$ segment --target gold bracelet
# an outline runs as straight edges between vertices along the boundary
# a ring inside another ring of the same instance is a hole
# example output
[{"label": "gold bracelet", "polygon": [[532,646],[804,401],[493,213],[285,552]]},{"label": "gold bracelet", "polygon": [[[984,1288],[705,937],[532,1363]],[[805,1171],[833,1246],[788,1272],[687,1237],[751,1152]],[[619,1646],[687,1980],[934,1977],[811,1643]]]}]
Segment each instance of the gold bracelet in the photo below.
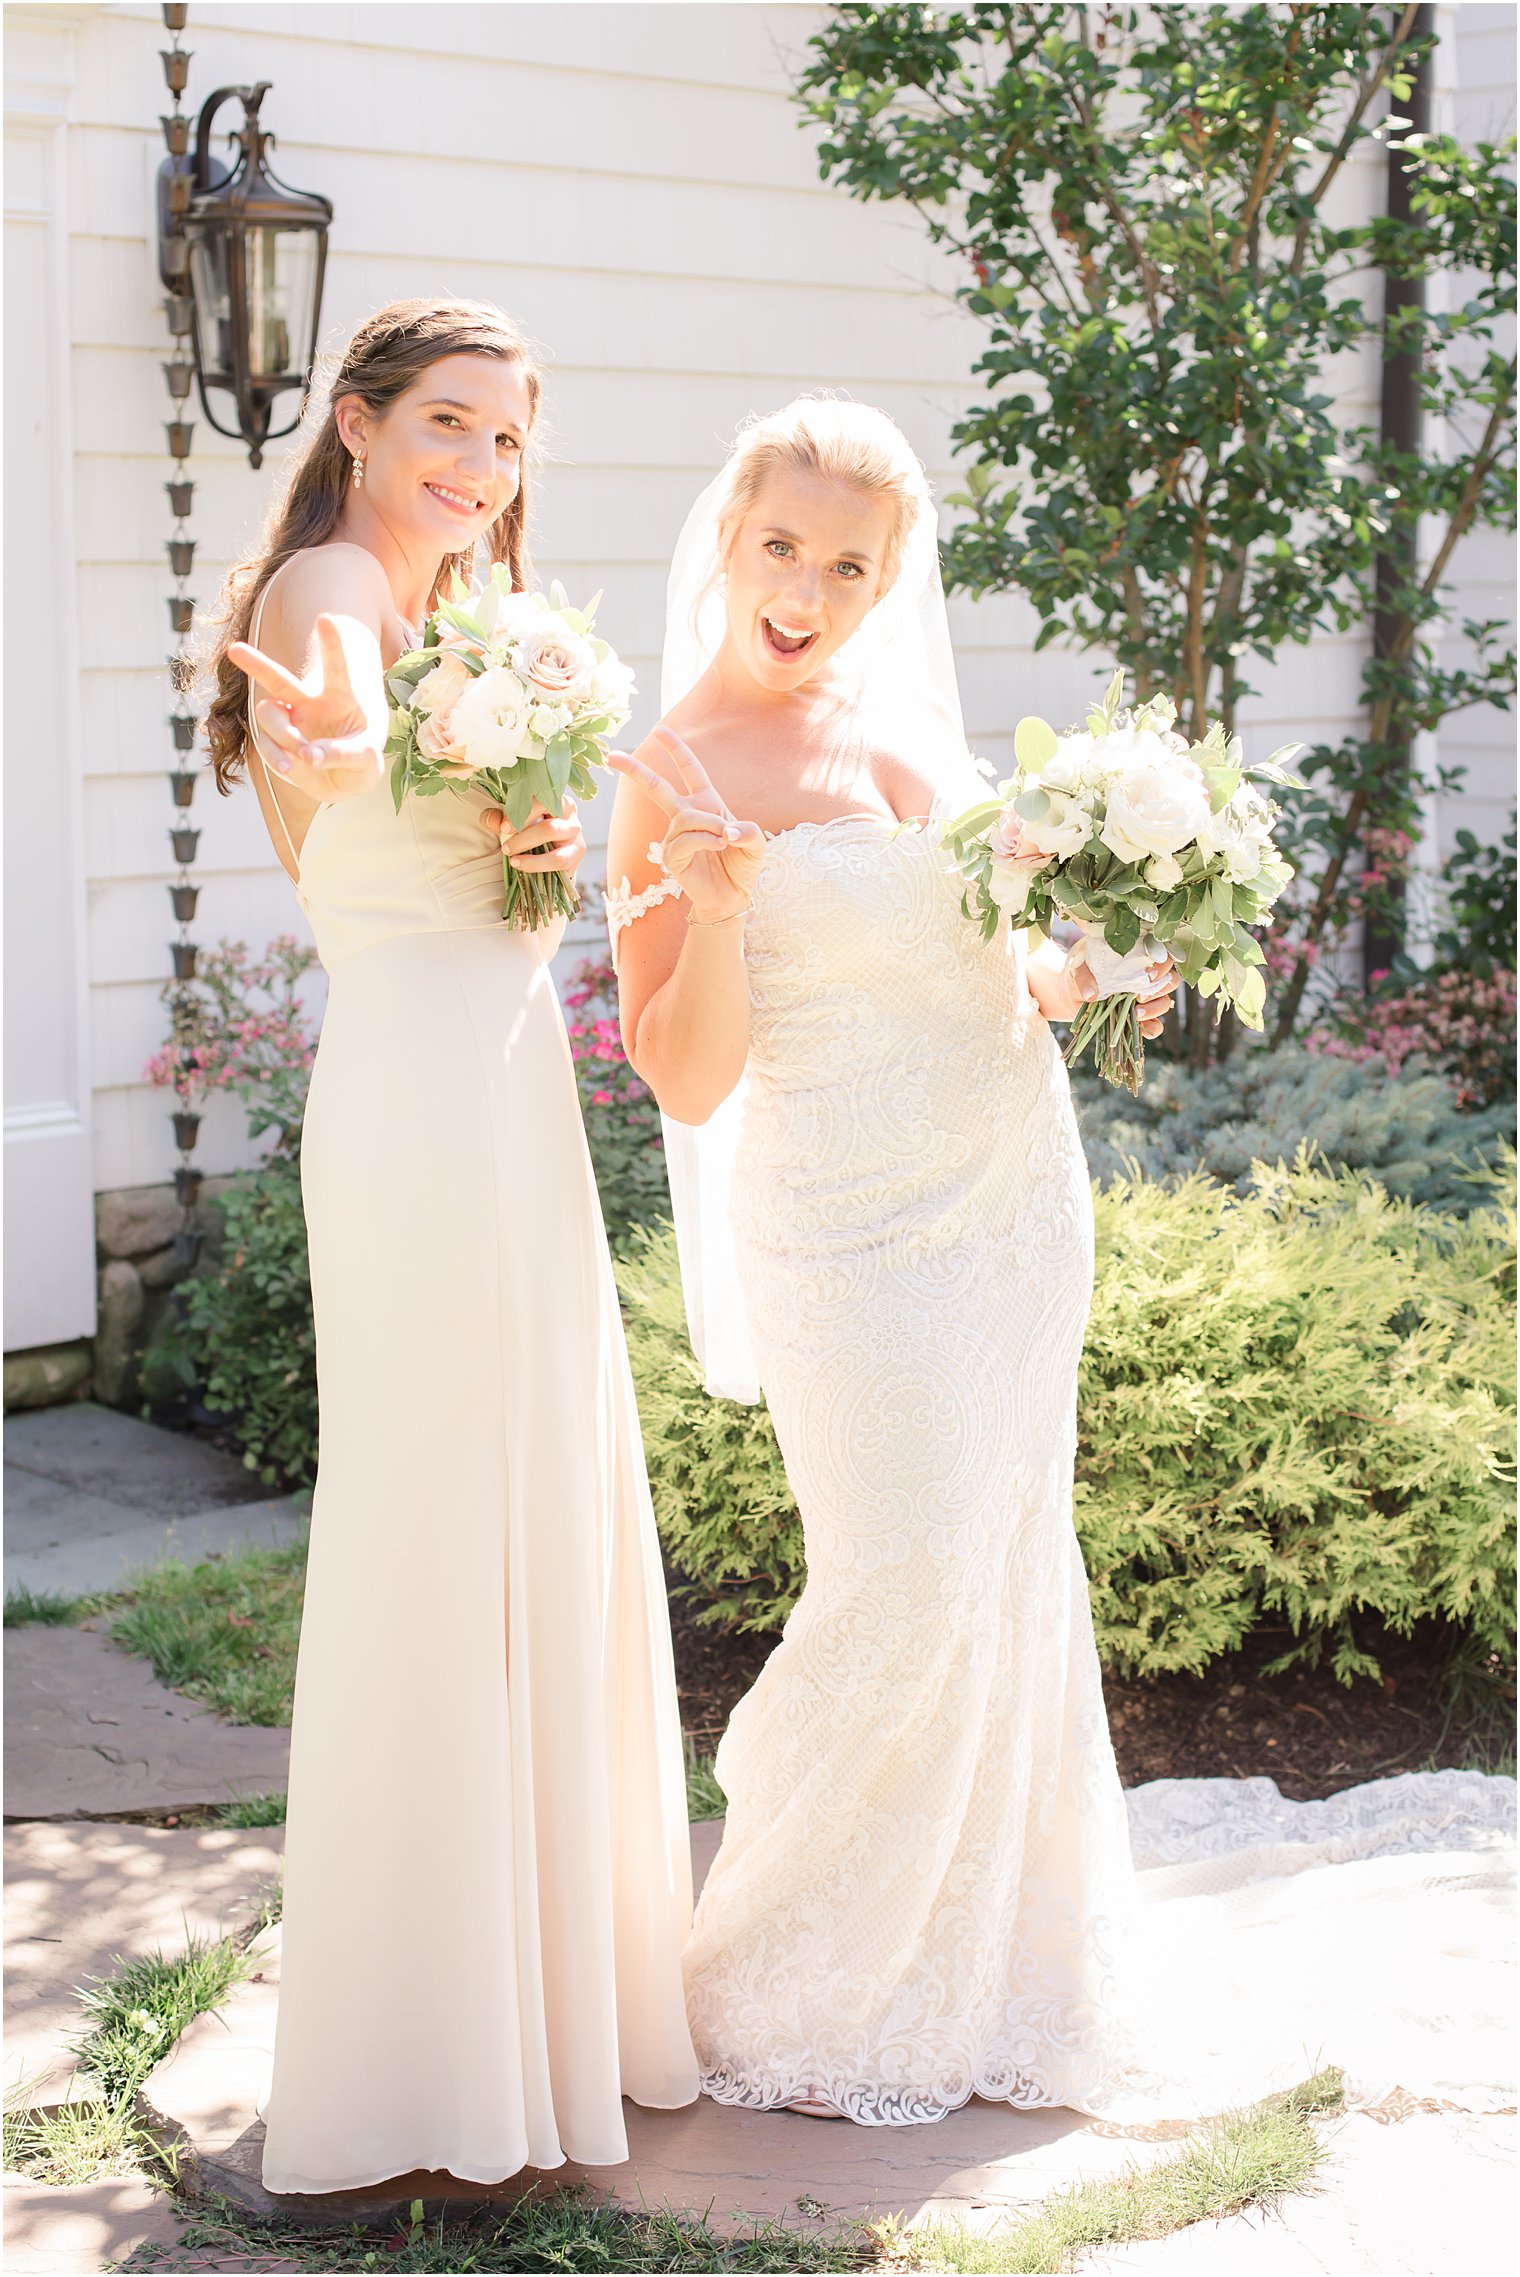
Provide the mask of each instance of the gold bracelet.
[{"label": "gold bracelet", "polygon": [[747,901],[743,906],[722,919],[712,920],[703,920],[690,913],[686,921],[688,928],[715,929],[730,925],[746,916],[752,907],[752,901]]}]

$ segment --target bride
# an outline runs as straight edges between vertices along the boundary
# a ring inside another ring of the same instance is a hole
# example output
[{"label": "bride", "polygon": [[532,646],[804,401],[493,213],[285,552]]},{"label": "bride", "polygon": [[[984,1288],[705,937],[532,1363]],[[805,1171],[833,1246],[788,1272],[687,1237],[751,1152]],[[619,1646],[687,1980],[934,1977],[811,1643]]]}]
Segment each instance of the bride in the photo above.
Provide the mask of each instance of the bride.
[{"label": "bride", "polygon": [[[844,2114],[865,2125],[933,2121],[973,2096],[1150,2121],[1216,2110],[1340,2062],[1364,2102],[1397,2088],[1470,2111],[1512,2103],[1505,1974],[1514,1782],[1456,1770],[1385,1778],[1322,1802],[1287,1803],[1270,1780],[1163,1780],[1122,1795],[1109,1742],[1086,1585],[1071,1515],[1077,1373],[1093,1268],[1091,1191],[1053,1030],[1095,986],[1079,959],[1006,932],[986,945],[962,914],[933,823],[983,794],[961,728],[927,483],[904,437],[879,411],[806,398],[750,426],[687,522],[670,583],[662,726],[621,771],[607,869],[625,1048],[662,1105],[689,1325],[709,1391],[768,1404],[806,1533],[807,1585],[776,1650],[734,1716],[716,1760],[729,1818],[685,1954],[688,2012],[706,2091],[725,2103]],[[1145,1032],[1154,1033],[1175,981],[1156,966]]]},{"label": "bride", "polygon": [[[922,468],[885,415],[850,403],[805,399],[750,427],[689,528],[672,594],[674,706],[640,759],[624,759],[608,857],[625,1047],[665,1111],[703,1136],[671,1151],[690,1307],[715,1389],[767,1399],[805,1530],[808,1582],[777,1651],[736,1713],[717,1758],[729,1819],[686,1955],[689,2015],[707,2092],[725,2102],[836,2111],[870,2124],[933,2120],[975,2093],[1023,2105],[1081,2102],[1110,2067],[1112,1940],[1129,1898],[1128,1844],[1071,1508],[1076,1376],[1093,1272],[1091,1200],[1065,1072],[1052,1030],[1096,984],[1053,945],[1027,955],[1022,934],[983,944],[964,916],[932,823],[985,790],[965,749],[943,617],[932,506]],[[1144,1027],[1154,1036],[1176,982],[1157,966]],[[731,1207],[724,1227],[718,1193],[732,1136]]]}]

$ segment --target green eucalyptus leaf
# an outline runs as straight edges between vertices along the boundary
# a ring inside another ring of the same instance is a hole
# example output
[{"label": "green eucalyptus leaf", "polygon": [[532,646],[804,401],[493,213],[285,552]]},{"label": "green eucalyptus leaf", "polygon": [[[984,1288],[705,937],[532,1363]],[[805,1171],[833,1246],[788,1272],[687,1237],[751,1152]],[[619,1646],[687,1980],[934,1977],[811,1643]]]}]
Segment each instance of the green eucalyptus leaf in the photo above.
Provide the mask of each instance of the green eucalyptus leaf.
[{"label": "green eucalyptus leaf", "polygon": [[1014,738],[1015,753],[1020,769],[1027,774],[1035,774],[1054,757],[1058,748],[1058,739],[1055,732],[1043,718],[1031,715],[1021,719],[1016,726]]}]

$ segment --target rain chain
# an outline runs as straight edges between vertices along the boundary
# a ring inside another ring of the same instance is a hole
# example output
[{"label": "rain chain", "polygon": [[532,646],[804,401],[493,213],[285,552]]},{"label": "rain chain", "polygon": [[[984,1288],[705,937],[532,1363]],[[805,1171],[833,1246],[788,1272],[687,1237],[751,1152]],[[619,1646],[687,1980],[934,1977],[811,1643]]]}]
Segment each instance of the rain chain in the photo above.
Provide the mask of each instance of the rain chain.
[{"label": "rain chain", "polygon": [[179,45],[189,7],[166,0],[161,11],[172,45],[160,54],[172,108],[161,121],[170,163],[162,267],[169,294],[164,303],[171,343],[171,359],[162,365],[173,414],[165,426],[172,472],[166,486],[174,527],[166,548],[175,590],[166,603],[176,647],[168,659],[174,707],[169,717],[175,762],[169,777],[175,813],[169,836],[179,876],[168,890],[178,934],[171,945],[176,992],[171,999],[172,1026],[179,1048],[178,1108],[172,1118],[180,1162],[175,1175],[175,1195],[184,1215],[175,1239],[176,1264],[193,1268],[204,1236],[195,1219],[202,1173],[190,1164],[202,1117],[191,1106],[197,1069],[193,1043],[197,946],[189,936],[200,889],[191,881],[200,832],[189,819],[198,775],[192,761],[197,725],[192,704],[196,665],[189,644],[196,602],[186,589],[196,545],[186,531],[195,485],[185,472],[195,422],[184,416],[194,378],[188,241],[183,228],[191,193],[190,120],[181,107],[191,58]]}]

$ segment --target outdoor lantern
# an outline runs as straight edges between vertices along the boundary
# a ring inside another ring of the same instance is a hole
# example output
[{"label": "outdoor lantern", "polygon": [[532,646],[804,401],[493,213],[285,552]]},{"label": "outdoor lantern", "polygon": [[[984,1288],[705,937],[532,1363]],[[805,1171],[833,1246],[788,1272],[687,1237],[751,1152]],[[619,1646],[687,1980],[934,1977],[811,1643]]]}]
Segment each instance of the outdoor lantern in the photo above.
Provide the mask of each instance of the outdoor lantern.
[{"label": "outdoor lantern", "polygon": [[[259,126],[259,107],[271,83],[215,90],[200,110],[191,165],[170,155],[161,171],[162,276],[172,295],[188,292],[193,305],[192,340],[201,406],[213,429],[246,442],[253,468],[261,464],[263,445],[296,427],[314,356],[332,204],[325,196],[287,188],[264,162],[270,135]],[[230,172],[210,156],[215,114],[232,98],[242,102],[245,120],[234,138],[240,152]],[[278,398],[293,397],[289,418],[273,424]]]}]

